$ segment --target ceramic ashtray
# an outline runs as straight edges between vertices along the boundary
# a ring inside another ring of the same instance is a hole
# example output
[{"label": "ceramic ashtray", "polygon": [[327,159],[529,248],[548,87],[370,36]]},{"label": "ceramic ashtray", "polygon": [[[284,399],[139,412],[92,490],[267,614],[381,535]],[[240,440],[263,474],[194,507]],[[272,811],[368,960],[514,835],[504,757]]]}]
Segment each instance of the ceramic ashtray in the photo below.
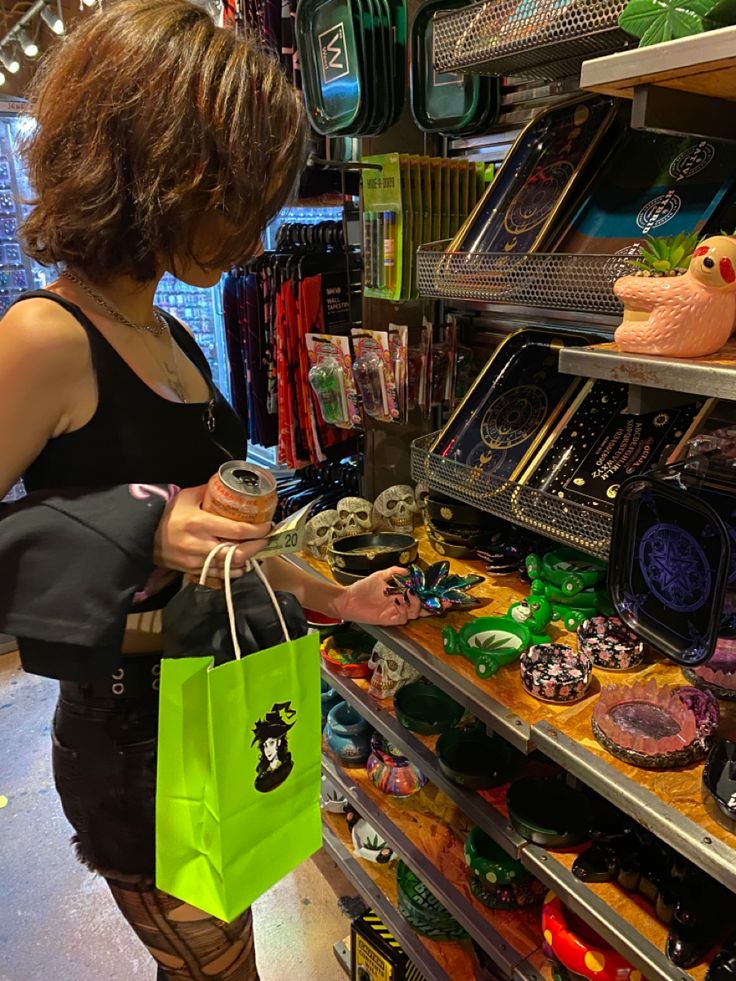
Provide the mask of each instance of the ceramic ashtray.
[{"label": "ceramic ashtray", "polygon": [[525,777],[510,786],[507,793],[507,804],[511,823],[521,836],[535,844],[553,848],[564,848],[578,844],[587,839],[591,817],[590,804],[586,796],[555,777]]},{"label": "ceramic ashtray", "polygon": [[347,799],[343,793],[327,776],[323,774],[321,780],[320,805],[322,809],[332,813],[336,813],[340,814],[344,813],[348,803]]},{"label": "ceramic ashtray", "polygon": [[576,701],[584,697],[591,681],[592,673],[592,663],[585,653],[577,653],[571,648],[564,645],[551,643],[532,646],[529,650],[521,654],[520,669],[522,684],[527,693],[542,701],[557,703],[567,703]]},{"label": "ceramic ashtray", "polygon": [[593,733],[604,748],[615,757],[636,766],[652,769],[662,769],[686,766],[704,758],[719,722],[718,702],[709,692],[687,686],[675,689],[668,686],[659,686],[652,680],[646,683],[636,683],[630,686],[605,686],[593,711],[592,721]]},{"label": "ceramic ashtray", "polygon": [[327,558],[331,568],[350,573],[366,575],[396,566],[406,566],[417,559],[418,544],[412,535],[381,532],[346,537],[334,540],[327,551]]},{"label": "ceramic ashtray", "polygon": [[616,671],[628,670],[640,664],[643,660],[643,641],[617,617],[595,616],[583,622],[577,630],[578,650],[588,656],[595,666],[605,670]]},{"label": "ceramic ashtray", "polygon": [[362,631],[354,630],[343,630],[325,639],[321,645],[321,657],[328,668],[338,674],[356,678],[366,678],[370,676],[370,669],[368,663],[371,656],[375,640]]},{"label": "ceramic ashtray", "polygon": [[703,773],[703,784],[705,788],[714,798],[723,814],[731,820],[736,822],[736,742],[728,739],[720,739],[712,746]]},{"label": "ceramic ashtray", "polygon": [[371,754],[366,763],[366,770],[373,783],[381,792],[394,797],[408,797],[422,789],[427,781],[417,767],[407,759],[379,733],[374,732],[371,741]]},{"label": "ceramic ashtray", "polygon": [[489,735],[480,726],[466,729],[454,729],[443,734],[436,743],[436,751],[440,768],[446,777],[455,783],[470,789],[479,790],[490,789],[506,783],[512,775],[515,765],[515,755],[511,746],[499,737]]},{"label": "ceramic ashtray", "polygon": [[586,924],[565,907],[559,898],[552,893],[548,893],[543,906],[542,923],[544,938],[555,959],[574,977],[591,981],[630,981],[641,978],[641,974],[630,965]]},{"label": "ceramic ashtray", "polygon": [[377,831],[365,819],[359,819],[352,829],[352,836],[354,852],[357,857],[379,864],[387,864],[399,858],[396,854]]},{"label": "ceramic ashtray", "polygon": [[473,895],[486,906],[493,909],[516,909],[531,905],[542,900],[545,890],[541,883],[525,870],[519,861],[512,858],[480,828],[473,828],[467,837],[464,848],[464,856],[470,871],[470,885]]},{"label": "ceramic ashtray", "polygon": [[443,691],[434,685],[420,682],[415,682],[404,686],[397,691],[394,697],[394,706],[398,720],[406,729],[423,734],[435,734],[447,731],[455,727],[464,713],[464,709],[456,703]]},{"label": "ceramic ashtray", "polygon": [[692,668],[683,667],[683,672],[690,683],[704,689],[708,690],[718,698],[726,700],[736,700],[736,640],[729,638],[718,638],[714,653],[708,661],[702,665]]},{"label": "ceramic ashtray", "polygon": [[397,866],[398,906],[400,913],[416,931],[435,940],[442,941],[464,940],[467,936],[466,932],[421,880],[400,860]]},{"label": "ceramic ashtray", "polygon": [[442,634],[445,654],[463,656],[474,664],[479,677],[484,678],[492,676],[502,666],[517,660],[521,653],[531,645],[531,635],[527,626],[517,622],[510,617],[479,617],[473,619],[457,630],[449,626],[444,629]]}]

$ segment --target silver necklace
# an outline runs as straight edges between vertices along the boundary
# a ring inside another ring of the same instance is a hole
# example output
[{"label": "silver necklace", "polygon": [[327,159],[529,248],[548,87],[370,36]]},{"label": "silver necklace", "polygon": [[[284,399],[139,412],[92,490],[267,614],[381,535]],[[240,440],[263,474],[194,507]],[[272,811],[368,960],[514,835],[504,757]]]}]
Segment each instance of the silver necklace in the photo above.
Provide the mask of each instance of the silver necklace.
[{"label": "silver necklace", "polygon": [[142,331],[158,338],[168,334],[174,364],[173,368],[167,360],[162,360],[158,353],[153,352],[155,357],[166,376],[167,383],[181,403],[187,404],[186,393],[182,382],[176,343],[170,331],[168,323],[162,313],[155,306],[153,311],[156,321],[155,325],[147,323],[137,323],[126,317],[85,281],[68,270],[64,270],[62,275],[81,289],[114,319],[133,330]]},{"label": "silver necklace", "polygon": [[89,296],[114,319],[132,329],[149,333],[156,337],[160,337],[168,332],[168,325],[165,319],[155,306],[153,312],[155,320],[155,324],[134,322],[128,318],[85,281],[68,270],[64,270],[62,275],[83,290]]}]

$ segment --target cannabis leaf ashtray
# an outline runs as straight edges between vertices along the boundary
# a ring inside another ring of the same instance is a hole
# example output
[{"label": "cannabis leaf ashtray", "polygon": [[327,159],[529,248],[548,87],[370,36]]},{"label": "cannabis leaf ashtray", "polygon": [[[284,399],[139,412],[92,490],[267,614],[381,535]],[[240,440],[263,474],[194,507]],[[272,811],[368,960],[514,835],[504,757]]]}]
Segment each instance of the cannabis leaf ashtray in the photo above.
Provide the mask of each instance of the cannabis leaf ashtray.
[{"label": "cannabis leaf ashtray", "polygon": [[465,575],[451,574],[449,561],[442,561],[430,565],[425,571],[419,565],[410,565],[408,574],[393,576],[397,589],[405,594],[413,593],[419,600],[423,609],[434,614],[441,614],[453,609],[462,609],[476,606],[480,601],[469,594],[469,590],[484,581],[485,577],[473,574]]},{"label": "cannabis leaf ashtray", "polygon": [[635,766],[651,769],[666,769],[686,766],[705,758],[719,721],[718,703],[709,692],[686,686],[675,689],[668,686],[659,686],[652,680],[646,683],[638,682],[630,686],[605,686],[593,711],[592,726],[595,737],[611,755]]},{"label": "cannabis leaf ashtray", "polygon": [[446,654],[464,656],[475,665],[477,675],[482,678],[491,677],[501,666],[514,662],[531,644],[531,634],[528,627],[522,623],[518,623],[510,617],[478,617],[461,627],[459,631],[449,626],[443,629],[443,643]]},{"label": "cannabis leaf ashtray", "polygon": [[577,701],[585,696],[592,677],[592,662],[588,655],[561,644],[537,644],[521,654],[520,669],[522,684],[526,692],[538,700],[555,703],[568,703]]}]

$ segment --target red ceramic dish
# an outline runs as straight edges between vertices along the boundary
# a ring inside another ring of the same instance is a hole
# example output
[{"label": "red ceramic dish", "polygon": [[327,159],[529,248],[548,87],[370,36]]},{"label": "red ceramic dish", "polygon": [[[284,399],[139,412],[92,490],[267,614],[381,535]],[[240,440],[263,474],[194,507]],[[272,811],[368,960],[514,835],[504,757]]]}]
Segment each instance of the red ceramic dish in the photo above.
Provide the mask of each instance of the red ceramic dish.
[{"label": "red ceramic dish", "polygon": [[591,981],[631,981],[642,978],[640,974],[589,927],[571,913],[554,894],[549,893],[543,907],[542,920],[544,938],[558,961],[569,971]]},{"label": "red ceramic dish", "polygon": [[350,663],[346,663],[328,656],[323,647],[322,652],[322,658],[326,666],[332,671],[337,674],[353,678],[369,678],[372,672],[367,662]]}]

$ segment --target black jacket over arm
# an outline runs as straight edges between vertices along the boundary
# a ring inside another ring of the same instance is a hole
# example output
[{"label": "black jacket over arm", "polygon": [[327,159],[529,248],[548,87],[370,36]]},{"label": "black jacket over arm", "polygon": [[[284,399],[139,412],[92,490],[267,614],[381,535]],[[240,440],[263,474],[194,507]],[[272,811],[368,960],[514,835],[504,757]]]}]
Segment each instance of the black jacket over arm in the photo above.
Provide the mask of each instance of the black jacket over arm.
[{"label": "black jacket over arm", "polygon": [[177,581],[168,585],[149,596],[150,586],[156,579],[152,557],[155,532],[167,502],[177,489],[172,485],[147,485],[137,484],[94,490],[36,491],[17,503],[0,506],[0,630],[17,638],[23,667],[29,672],[57,679],[82,681],[109,676],[119,664],[127,614],[162,608],[178,586]]}]

